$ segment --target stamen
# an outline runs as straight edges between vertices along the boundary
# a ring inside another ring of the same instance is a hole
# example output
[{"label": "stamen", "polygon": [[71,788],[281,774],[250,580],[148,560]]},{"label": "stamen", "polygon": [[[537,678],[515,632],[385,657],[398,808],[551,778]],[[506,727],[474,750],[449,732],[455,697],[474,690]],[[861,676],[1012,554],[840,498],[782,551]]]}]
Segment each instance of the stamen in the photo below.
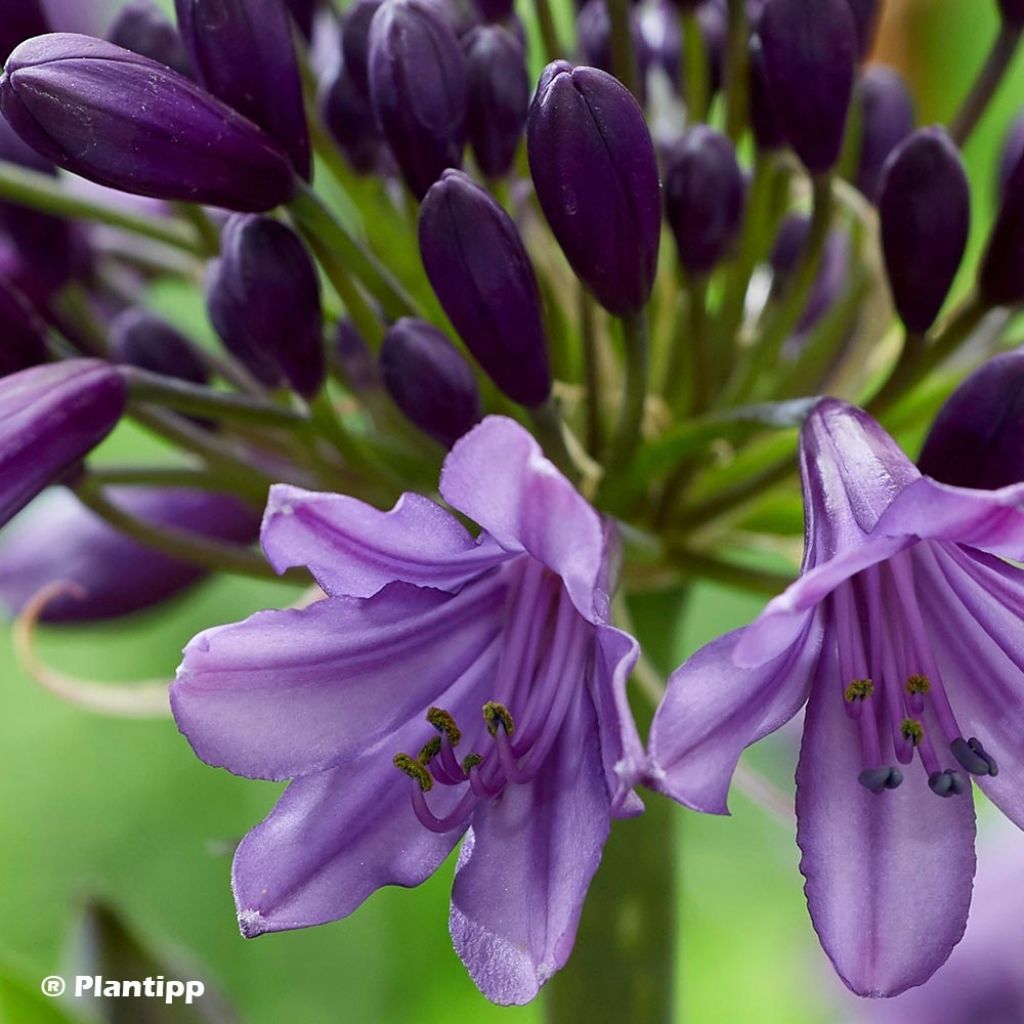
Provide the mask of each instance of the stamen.
[{"label": "stamen", "polygon": [[490,736],[496,736],[499,728],[503,729],[506,736],[514,736],[515,728],[513,717],[507,708],[499,702],[489,701],[483,705],[483,716]]},{"label": "stamen", "polygon": [[904,740],[910,743],[915,747],[919,746],[924,736],[924,729],[922,723],[915,719],[907,717],[903,719],[900,725],[900,733]]},{"label": "stamen", "polygon": [[452,745],[457,747],[461,738],[461,732],[451,714],[445,710],[436,706],[430,708],[426,715],[426,721],[441,733],[447,735]]},{"label": "stamen", "polygon": [[861,701],[865,700],[874,694],[874,685],[872,679],[859,679],[851,682],[847,687],[844,693],[845,698],[848,702]]},{"label": "stamen", "polygon": [[988,752],[983,747],[979,740],[973,737],[968,740],[968,745],[972,750],[986,761],[988,765],[988,772],[990,776],[994,777],[998,775],[998,767],[996,762]]},{"label": "stamen", "polygon": [[948,769],[944,771],[937,771],[929,774],[928,785],[935,794],[944,798],[962,794],[966,789],[966,782],[960,773],[952,769]]},{"label": "stamen", "polygon": [[876,795],[887,789],[892,790],[897,788],[902,784],[903,775],[896,767],[884,766],[879,768],[863,770],[858,776],[858,782],[863,786]]},{"label": "stamen", "polygon": [[532,775],[520,769],[515,757],[508,734],[504,730],[495,729],[493,733],[500,763],[507,781],[514,784],[522,784],[528,782]]},{"label": "stamen", "polygon": [[989,760],[985,755],[980,743],[975,738],[973,745],[962,737],[958,737],[950,745],[950,749],[954,757],[967,772],[974,775],[990,775],[990,767]]},{"label": "stamen", "polygon": [[433,788],[434,780],[429,772],[420,761],[415,760],[408,755],[400,752],[393,757],[393,765],[418,783],[421,792],[429,791]]},{"label": "stamen", "polygon": [[931,682],[927,676],[920,674],[912,674],[905,680],[905,689],[907,693],[907,704],[910,711],[916,715],[921,715],[924,710],[924,698],[931,690]]},{"label": "stamen", "polygon": [[468,776],[473,768],[482,763],[483,759],[482,755],[475,753],[471,753],[463,759],[461,766],[463,772]]},{"label": "stamen", "polygon": [[452,812],[443,818],[437,818],[428,807],[423,790],[414,786],[412,790],[412,804],[415,814],[422,825],[431,831],[440,834],[444,834],[458,828],[465,820],[476,806],[477,798],[470,789],[465,792]]},{"label": "stamen", "polygon": [[441,752],[441,741],[440,737],[434,737],[425,744],[421,750],[417,760],[425,767],[429,766],[430,762]]},{"label": "stamen", "polygon": [[489,799],[497,795],[504,787],[504,780],[499,779],[494,786],[490,786],[484,777],[482,768],[477,765],[471,767],[468,773],[471,790],[479,799]]}]

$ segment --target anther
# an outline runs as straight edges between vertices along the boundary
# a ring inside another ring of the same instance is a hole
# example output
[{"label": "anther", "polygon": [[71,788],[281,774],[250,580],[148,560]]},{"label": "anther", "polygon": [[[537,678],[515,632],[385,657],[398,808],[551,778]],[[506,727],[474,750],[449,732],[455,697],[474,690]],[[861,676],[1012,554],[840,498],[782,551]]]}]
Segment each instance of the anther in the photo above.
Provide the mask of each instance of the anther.
[{"label": "anther", "polygon": [[992,756],[985,750],[979,740],[973,737],[968,740],[968,745],[977,755],[981,757],[987,762],[990,776],[995,777],[998,773],[998,767],[996,762]]},{"label": "anther", "polygon": [[441,708],[434,706],[429,709],[426,715],[427,722],[440,732],[447,735],[453,747],[458,745],[461,739],[461,732],[456,723],[453,716],[448,712]]},{"label": "anther", "polygon": [[419,754],[417,760],[421,765],[426,766],[440,753],[441,747],[441,741],[440,737],[434,737],[424,745]]},{"label": "anther", "polygon": [[859,679],[851,682],[847,687],[844,693],[846,701],[852,703],[859,700],[863,702],[873,694],[874,686],[872,679]]},{"label": "anther", "polygon": [[873,793],[879,794],[886,789],[895,789],[899,787],[903,780],[902,774],[898,769],[888,766],[872,769],[865,769],[858,774],[858,782]]},{"label": "anther", "polygon": [[511,737],[515,731],[515,725],[511,713],[502,703],[490,701],[483,706],[483,716],[490,736],[496,736],[499,728],[502,728],[507,736]]},{"label": "anther", "polygon": [[483,759],[482,755],[475,753],[469,753],[463,760],[461,766],[463,772],[467,775],[470,773],[471,769],[482,763]]},{"label": "anther", "polygon": [[419,783],[420,789],[425,792],[432,790],[434,782],[432,777],[423,764],[404,753],[394,755],[393,763],[398,769]]},{"label": "anther", "polygon": [[905,689],[908,695],[908,706],[914,714],[921,714],[924,709],[924,698],[931,690],[931,681],[927,676],[920,674],[912,674],[905,680]]},{"label": "anther", "polygon": [[985,775],[990,774],[990,764],[979,742],[975,739],[973,745],[962,737],[958,737],[950,743],[950,749],[954,757],[967,772],[974,775]]},{"label": "anther", "polygon": [[934,772],[929,776],[928,785],[936,795],[946,798],[964,793],[967,787],[964,777],[958,772],[951,769]]},{"label": "anther", "polygon": [[912,718],[905,718],[900,725],[900,733],[904,740],[911,743],[916,747],[920,744],[924,736],[924,730],[920,721]]}]

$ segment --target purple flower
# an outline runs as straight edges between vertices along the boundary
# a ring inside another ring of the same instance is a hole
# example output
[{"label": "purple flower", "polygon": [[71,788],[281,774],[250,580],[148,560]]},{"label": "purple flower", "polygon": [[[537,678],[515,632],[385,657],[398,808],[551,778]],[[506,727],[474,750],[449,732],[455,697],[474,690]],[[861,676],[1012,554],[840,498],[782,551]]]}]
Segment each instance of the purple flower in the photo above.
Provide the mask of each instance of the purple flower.
[{"label": "purple flower", "polygon": [[529,1002],[570,955],[583,901],[613,819],[641,809],[631,787],[643,770],[643,752],[626,703],[625,685],[638,651],[634,639],[607,624],[612,538],[595,511],[541,453],[533,438],[511,420],[491,416],[458,442],[445,462],[439,489],[446,502],[482,526],[477,540],[447,511],[425,498],[408,493],[387,513],[348,497],[274,487],[263,526],[263,547],[277,570],[305,563],[329,597],[301,611],[272,611],[200,634],[188,647],[170,696],[177,723],[202,760],[251,778],[294,780],[271,815],[244,839],[235,855],[233,883],[241,928],[246,937],[343,918],[383,884],[417,885],[433,873],[465,834],[453,890],[450,926],[456,950],[485,996],[502,1005]]},{"label": "purple flower", "polygon": [[943,963],[964,932],[974,872],[974,815],[970,777],[1017,825],[1024,825],[1022,769],[1024,573],[1001,558],[1024,555],[1024,487],[971,491],[924,477],[873,419],[847,404],[827,398],[815,407],[800,438],[807,535],[802,576],[749,626],[712,642],[676,671],[651,731],[652,782],[690,808],[724,814],[730,777],[744,747],[780,727],[808,702],[797,779],[798,841],[811,919],[826,951],[849,988],[862,995],[893,995],[924,981]]}]

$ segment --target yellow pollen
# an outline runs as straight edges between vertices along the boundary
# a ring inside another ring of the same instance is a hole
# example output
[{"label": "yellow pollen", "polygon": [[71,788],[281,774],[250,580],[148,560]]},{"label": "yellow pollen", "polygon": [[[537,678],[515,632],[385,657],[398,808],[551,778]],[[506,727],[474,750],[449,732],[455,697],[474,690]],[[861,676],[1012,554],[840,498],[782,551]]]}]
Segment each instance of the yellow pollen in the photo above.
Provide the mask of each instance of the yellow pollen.
[{"label": "yellow pollen", "polygon": [[424,766],[418,761],[403,753],[394,755],[393,763],[399,770],[418,782],[424,792],[431,790],[433,786],[433,778]]},{"label": "yellow pollen", "polygon": [[440,753],[441,747],[441,742],[440,737],[434,737],[423,746],[417,759],[420,764],[426,766],[435,757]]},{"label": "yellow pollen", "polygon": [[906,691],[911,694],[929,694],[931,686],[930,681],[926,675],[915,674],[908,677],[905,684]]},{"label": "yellow pollen", "polygon": [[924,732],[923,726],[918,720],[911,718],[907,718],[902,721],[900,728],[901,735],[904,739],[912,742],[915,747],[919,745],[923,738]]},{"label": "yellow pollen", "polygon": [[482,763],[483,757],[477,753],[471,753],[462,760],[462,769],[464,773],[468,775],[472,768]]},{"label": "yellow pollen", "polygon": [[873,694],[873,681],[869,679],[859,679],[851,682],[845,690],[845,700],[852,703],[857,700],[865,700]]},{"label": "yellow pollen", "polygon": [[440,707],[431,707],[426,714],[427,722],[440,732],[446,734],[453,746],[457,746],[461,738],[461,732],[451,714]]},{"label": "yellow pollen", "polygon": [[483,716],[489,732],[492,736],[496,735],[499,727],[503,728],[507,736],[511,737],[515,731],[514,721],[510,712],[503,704],[489,700],[483,707]]}]

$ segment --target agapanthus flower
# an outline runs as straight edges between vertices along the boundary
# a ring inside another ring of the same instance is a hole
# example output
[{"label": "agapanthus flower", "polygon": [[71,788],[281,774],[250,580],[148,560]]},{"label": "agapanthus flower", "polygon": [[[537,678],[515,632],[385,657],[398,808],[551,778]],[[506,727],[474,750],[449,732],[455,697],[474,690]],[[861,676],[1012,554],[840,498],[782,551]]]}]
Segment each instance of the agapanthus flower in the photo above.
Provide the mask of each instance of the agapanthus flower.
[{"label": "agapanthus flower", "polygon": [[750,625],[708,644],[675,673],[651,731],[652,784],[685,805],[704,812],[725,813],[730,778],[743,749],[788,721],[807,702],[797,781],[798,843],[811,917],[822,944],[847,985],[861,995],[892,995],[923,982],[943,963],[964,932],[975,866],[972,779],[1017,825],[1024,825],[1021,773],[1024,743],[1024,571],[1002,559],[1024,555],[1024,486],[987,490],[953,487],[923,475],[870,416],[836,399],[818,403],[803,427],[800,452],[807,526],[802,575]]},{"label": "agapanthus flower", "polygon": [[608,625],[614,542],[612,531],[545,457],[532,437],[510,419],[489,417],[457,443],[445,462],[439,489],[446,502],[482,527],[476,539],[446,509],[421,496],[407,494],[387,513],[352,498],[278,485],[272,490],[262,532],[263,548],[275,569],[307,564],[328,597],[303,610],[262,612],[240,623],[207,630],[190,643],[170,695],[177,723],[203,761],[253,779],[294,779],[272,814],[244,838],[234,858],[233,885],[242,933],[247,936],[322,923],[346,916],[383,884],[418,885],[434,872],[462,837],[449,921],[455,948],[485,996],[501,1004],[528,1002],[570,955],[584,897],[614,817],[634,815],[641,807],[631,788],[643,770],[643,755],[624,691],[638,649],[632,638]]}]

